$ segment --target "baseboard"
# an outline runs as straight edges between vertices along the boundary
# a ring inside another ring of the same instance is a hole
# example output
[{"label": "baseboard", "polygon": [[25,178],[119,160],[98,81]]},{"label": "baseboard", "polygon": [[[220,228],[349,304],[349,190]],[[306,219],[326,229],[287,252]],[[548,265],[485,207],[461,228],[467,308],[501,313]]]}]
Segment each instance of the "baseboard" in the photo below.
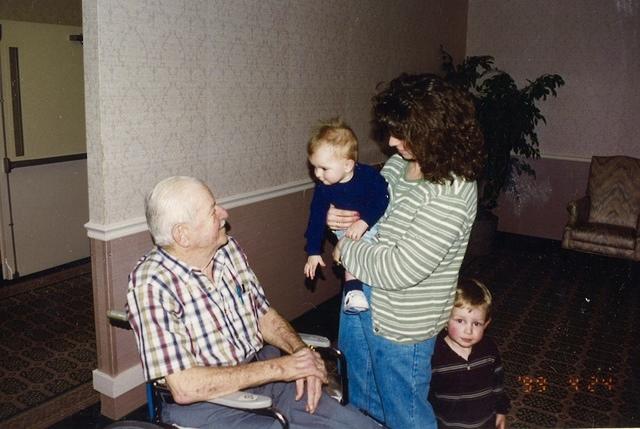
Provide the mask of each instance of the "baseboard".
[{"label": "baseboard", "polygon": [[35,273],[30,274],[11,280],[4,280],[0,281],[0,299],[5,298],[34,289],[47,286],[53,283],[57,283],[72,278],[91,272],[90,258],[84,258],[82,259]]},{"label": "baseboard", "polygon": [[93,370],[93,386],[95,390],[102,394],[111,398],[116,398],[145,383],[141,364],[138,364],[114,376],[111,376],[98,369]]}]

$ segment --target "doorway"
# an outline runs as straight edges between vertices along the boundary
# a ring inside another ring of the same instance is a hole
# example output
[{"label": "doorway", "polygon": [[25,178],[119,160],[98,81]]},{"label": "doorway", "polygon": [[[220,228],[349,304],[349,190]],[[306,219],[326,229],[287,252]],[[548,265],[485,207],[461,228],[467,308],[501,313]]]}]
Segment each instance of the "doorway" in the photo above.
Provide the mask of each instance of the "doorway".
[{"label": "doorway", "polygon": [[38,8],[38,2],[9,1],[13,7],[6,10],[0,7],[0,71],[1,127],[3,170],[0,175],[0,252],[3,282],[89,257],[90,252],[84,224],[89,218],[88,210],[82,45],[81,8],[80,1],[59,0],[46,4],[58,3],[60,9],[42,10],[45,6]]}]

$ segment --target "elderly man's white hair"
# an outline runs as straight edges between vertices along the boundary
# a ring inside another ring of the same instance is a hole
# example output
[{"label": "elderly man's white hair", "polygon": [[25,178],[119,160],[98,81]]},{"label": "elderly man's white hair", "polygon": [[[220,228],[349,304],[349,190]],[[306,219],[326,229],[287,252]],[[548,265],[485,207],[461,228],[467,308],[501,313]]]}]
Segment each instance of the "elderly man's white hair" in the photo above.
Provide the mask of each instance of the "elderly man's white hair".
[{"label": "elderly man's white hair", "polygon": [[198,179],[186,176],[175,176],[164,179],[156,184],[145,200],[145,210],[148,227],[156,246],[164,247],[173,245],[172,229],[175,225],[192,222],[196,217],[197,202],[193,190],[199,187],[209,190],[206,184]]}]

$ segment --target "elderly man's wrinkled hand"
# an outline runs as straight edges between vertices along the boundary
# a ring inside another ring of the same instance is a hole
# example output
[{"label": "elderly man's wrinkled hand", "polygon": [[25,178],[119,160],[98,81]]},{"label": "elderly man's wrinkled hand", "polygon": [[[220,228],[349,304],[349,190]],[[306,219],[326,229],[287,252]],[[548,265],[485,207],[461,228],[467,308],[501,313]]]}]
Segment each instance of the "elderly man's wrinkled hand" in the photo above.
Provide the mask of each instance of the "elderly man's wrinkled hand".
[{"label": "elderly man's wrinkled hand", "polygon": [[304,348],[289,356],[295,359],[296,365],[296,369],[301,371],[300,376],[295,378],[296,384],[296,400],[301,400],[306,390],[307,395],[307,403],[305,409],[310,413],[314,413],[316,409],[322,394],[322,385],[328,383],[328,378],[326,368],[324,362],[318,353],[308,348]]},{"label": "elderly man's wrinkled hand", "polygon": [[307,377],[316,377],[324,383],[328,382],[327,372],[323,361],[318,353],[306,347],[290,355],[279,358],[281,363],[283,374],[282,380],[287,381],[292,381],[306,378]]},{"label": "elderly man's wrinkled hand", "polygon": [[323,381],[316,377],[308,377],[305,379],[296,380],[296,400],[302,399],[306,385],[307,401],[305,408],[306,411],[312,414],[316,411],[317,407],[322,395],[322,391]]}]

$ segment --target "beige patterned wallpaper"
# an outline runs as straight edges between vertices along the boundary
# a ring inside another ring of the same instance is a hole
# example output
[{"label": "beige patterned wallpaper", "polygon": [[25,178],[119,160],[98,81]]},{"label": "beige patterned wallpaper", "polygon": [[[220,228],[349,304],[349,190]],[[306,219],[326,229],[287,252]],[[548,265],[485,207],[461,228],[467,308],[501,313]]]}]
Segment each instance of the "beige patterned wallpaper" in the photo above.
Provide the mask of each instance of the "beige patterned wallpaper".
[{"label": "beige patterned wallpaper", "polygon": [[383,159],[378,147],[369,140],[369,100],[378,81],[387,80],[401,72],[436,71],[439,63],[438,48],[441,43],[461,55],[464,51],[467,2],[440,0],[350,0],[336,1],[294,0],[169,0],[83,0],[89,193],[91,224],[118,225],[143,215],[143,195],[159,178],[176,174],[194,175],[211,184],[218,198],[259,191],[309,179],[305,148],[309,130],[317,119],[339,114],[352,123],[362,142],[362,161],[375,162]]},{"label": "beige patterned wallpaper", "polygon": [[559,89],[558,98],[540,103],[549,123],[538,128],[543,156],[589,161],[592,155],[613,155],[617,154],[640,157],[640,129],[637,118],[640,105],[640,0],[584,0],[579,2],[548,0],[537,0],[506,2],[502,0],[472,0],[469,4],[469,22],[467,48],[470,55],[494,55],[499,67],[511,73],[521,84],[544,73],[558,73],[565,79],[566,85]]}]

